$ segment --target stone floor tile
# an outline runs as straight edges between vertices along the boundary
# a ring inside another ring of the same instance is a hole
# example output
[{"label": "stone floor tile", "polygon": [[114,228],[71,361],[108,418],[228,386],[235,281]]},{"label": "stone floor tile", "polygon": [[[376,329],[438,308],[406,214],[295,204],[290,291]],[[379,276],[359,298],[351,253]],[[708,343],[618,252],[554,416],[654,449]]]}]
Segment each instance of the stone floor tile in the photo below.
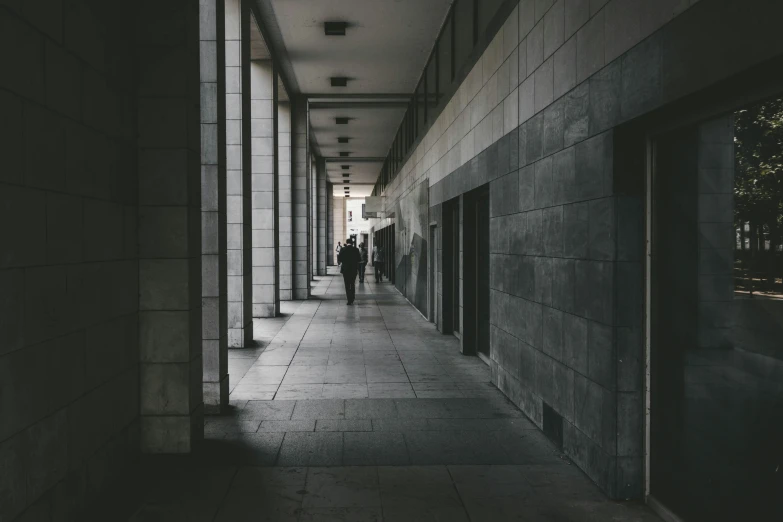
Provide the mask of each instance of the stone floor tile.
[{"label": "stone floor tile", "polygon": [[319,400],[311,400],[297,401],[296,405],[293,411],[291,419],[341,419],[345,418],[345,401],[337,399],[323,399]]},{"label": "stone floor tile", "polygon": [[299,384],[295,385],[281,385],[278,390],[275,396],[275,400],[294,400],[317,399],[323,398],[322,397],[323,384]]},{"label": "stone floor tile", "polygon": [[390,431],[379,431],[377,432],[344,432],[344,446],[343,461],[345,465],[394,465],[398,466],[410,464],[404,438],[402,433]]},{"label": "stone floor tile", "polygon": [[289,366],[269,366],[253,365],[247,372],[238,386],[239,387],[245,384],[280,384],[282,381]]},{"label": "stone floor tile", "polygon": [[316,432],[312,433],[300,432],[291,432],[285,434],[277,461],[277,466],[338,466],[342,464],[343,441],[341,432]]},{"label": "stone floor tile", "polygon": [[428,419],[410,418],[388,418],[384,419],[372,419],[373,431],[394,431],[398,432],[413,431],[425,431],[429,430],[428,423]]},{"label": "stone floor tile", "polygon": [[509,462],[505,451],[491,438],[496,432],[462,431],[412,431],[404,433],[406,443],[411,463],[419,465],[448,464],[504,464]]},{"label": "stone floor tile", "polygon": [[347,366],[340,364],[336,365],[328,366],[325,376],[324,382],[328,384],[366,384],[366,377],[364,365],[353,365]]},{"label": "stone floor tile", "polygon": [[381,507],[381,502],[377,471],[376,467],[366,466],[360,467],[312,468],[308,470],[305,492],[302,504],[304,508],[319,507]]},{"label": "stone floor tile", "polygon": [[327,399],[360,399],[368,397],[368,390],[366,384],[336,384],[328,383],[323,385],[322,398]]},{"label": "stone floor tile", "polygon": [[266,420],[261,422],[257,432],[311,432],[315,430],[315,420]]},{"label": "stone floor tile", "polygon": [[248,402],[239,414],[242,417],[250,417],[261,420],[289,420],[297,401],[267,400],[263,400],[257,401],[253,400]]},{"label": "stone floor tile", "polygon": [[410,509],[414,508],[425,509],[436,506],[440,508],[462,508],[461,501],[453,484],[450,474],[445,466],[378,466],[378,473],[381,495],[384,508],[384,516],[391,507]]},{"label": "stone floor tile", "polygon": [[229,433],[222,441],[216,441],[223,445],[215,448],[217,454],[213,455],[218,462],[228,462],[237,464],[269,466],[274,464],[283,440],[283,433],[271,433],[233,434]]},{"label": "stone floor tile", "polygon": [[230,399],[235,400],[269,400],[273,399],[278,388],[278,385],[262,385],[242,384],[234,388],[230,395]]},{"label": "stone floor tile", "polygon": [[368,388],[369,398],[415,398],[415,393],[410,383],[376,383],[368,382]]},{"label": "stone floor tile", "polygon": [[315,431],[372,431],[373,429],[371,420],[367,419],[319,419],[316,423]]},{"label": "stone floor tile", "polygon": [[396,402],[392,399],[367,399],[365,400],[347,400],[345,403],[345,412],[346,418],[353,419],[369,419],[392,418],[398,417]]},{"label": "stone floor tile", "polygon": [[380,522],[384,520],[383,511],[380,507],[368,508],[346,507],[339,507],[337,508],[305,508],[301,510],[299,521],[302,522]]},{"label": "stone floor tile", "polygon": [[289,367],[282,382],[283,385],[308,384],[323,384],[325,381],[326,365],[318,366],[305,366],[293,366]]}]

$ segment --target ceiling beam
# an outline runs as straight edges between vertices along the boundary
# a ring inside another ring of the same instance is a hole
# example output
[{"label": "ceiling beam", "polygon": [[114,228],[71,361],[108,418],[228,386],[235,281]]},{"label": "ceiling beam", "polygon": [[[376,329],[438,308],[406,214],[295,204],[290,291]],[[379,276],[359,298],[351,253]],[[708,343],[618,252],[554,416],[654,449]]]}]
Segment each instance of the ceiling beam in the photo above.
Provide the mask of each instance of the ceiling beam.
[{"label": "ceiling beam", "polygon": [[270,0],[248,0],[256,22],[273,60],[277,68],[285,89],[290,97],[300,94],[300,89],[278,24]]},{"label": "ceiling beam", "polygon": [[409,103],[400,101],[366,100],[368,101],[352,101],[310,102],[309,106],[311,110],[326,109],[365,109],[369,108],[392,109],[403,109],[408,107]]},{"label": "ceiling beam", "polygon": [[383,157],[325,157],[325,161],[328,163],[345,163],[343,164],[352,163],[382,163],[387,158]]}]

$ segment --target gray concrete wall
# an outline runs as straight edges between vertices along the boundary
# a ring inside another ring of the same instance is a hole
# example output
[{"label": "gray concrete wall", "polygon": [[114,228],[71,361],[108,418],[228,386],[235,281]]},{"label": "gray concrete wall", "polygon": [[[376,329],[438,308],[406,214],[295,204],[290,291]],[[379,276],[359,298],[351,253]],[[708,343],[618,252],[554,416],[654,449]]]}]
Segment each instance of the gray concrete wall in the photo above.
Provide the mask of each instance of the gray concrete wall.
[{"label": "gray concrete wall", "polygon": [[201,1],[200,33],[201,123],[201,223],[202,245],[202,277],[201,281],[202,311],[203,392],[206,413],[218,412],[228,404],[229,390],[227,352],[228,335],[227,292],[226,190],[225,119],[226,115],[225,80],[225,8],[223,0]]},{"label": "gray concrete wall", "polygon": [[[139,452],[139,300],[138,199],[149,195],[149,185],[138,181],[136,152],[135,76],[133,68],[116,67],[115,63],[133,63],[135,33],[129,19],[94,11],[89,2],[71,1],[67,8],[44,8],[37,3],[13,1],[0,6],[0,158],[0,326],[0,520],[44,512],[63,520],[100,494],[105,484],[122,476]],[[139,78],[140,91],[158,94],[164,83],[143,71]],[[95,416],[100,411],[112,411],[111,415]]]},{"label": "gray concrete wall", "polygon": [[275,233],[278,216],[275,209],[276,173],[275,165],[277,158],[274,135],[274,122],[276,101],[274,97],[275,77],[271,61],[252,61],[251,66],[252,79],[251,92],[252,191],[253,265],[252,279],[253,291],[253,317],[275,317],[279,310],[279,300],[276,288],[276,263],[278,239]]},{"label": "gray concrete wall", "polygon": [[616,171],[615,127],[783,53],[783,42],[775,36],[774,22],[783,7],[759,0],[740,3],[728,0],[643,2],[628,0],[521,0],[385,191],[386,212],[393,211],[422,182],[429,186],[432,208],[489,182],[491,206],[491,362],[494,382],[542,428],[545,404],[563,421],[563,450],[612,497],[640,497],[643,489],[643,329],[643,202],[641,194],[628,192],[620,181],[628,174]]}]

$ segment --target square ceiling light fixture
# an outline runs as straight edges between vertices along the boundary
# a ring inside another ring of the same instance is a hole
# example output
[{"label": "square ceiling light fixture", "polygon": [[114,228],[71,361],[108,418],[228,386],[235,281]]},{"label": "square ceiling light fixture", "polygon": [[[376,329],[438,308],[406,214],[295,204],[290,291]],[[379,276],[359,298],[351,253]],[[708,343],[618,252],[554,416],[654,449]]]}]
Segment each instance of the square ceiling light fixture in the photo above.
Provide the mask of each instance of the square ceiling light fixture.
[{"label": "square ceiling light fixture", "polygon": [[334,87],[346,87],[348,82],[348,78],[346,77],[332,77],[330,78],[331,86]]},{"label": "square ceiling light fixture", "polygon": [[339,152],[339,156],[342,157],[349,157],[351,153],[350,152],[346,152],[343,151]]},{"label": "square ceiling light fixture", "polygon": [[345,125],[349,123],[349,118],[347,117],[336,117],[335,119],[335,123],[338,125]]},{"label": "square ceiling light fixture", "polygon": [[349,143],[350,138],[348,137],[337,137],[338,143],[343,144]]},{"label": "square ceiling light fixture", "polygon": [[344,177],[348,177],[351,175],[348,173],[343,173],[342,176]]},{"label": "square ceiling light fixture", "polygon": [[348,170],[350,169],[350,165],[341,165],[342,170]]},{"label": "square ceiling light fixture", "polygon": [[347,23],[342,21],[328,21],[324,23],[324,29],[325,35],[330,36],[344,36],[346,33]]},{"label": "square ceiling light fixture", "polygon": [[346,193],[344,197],[346,198],[348,198],[351,197],[347,194]]}]

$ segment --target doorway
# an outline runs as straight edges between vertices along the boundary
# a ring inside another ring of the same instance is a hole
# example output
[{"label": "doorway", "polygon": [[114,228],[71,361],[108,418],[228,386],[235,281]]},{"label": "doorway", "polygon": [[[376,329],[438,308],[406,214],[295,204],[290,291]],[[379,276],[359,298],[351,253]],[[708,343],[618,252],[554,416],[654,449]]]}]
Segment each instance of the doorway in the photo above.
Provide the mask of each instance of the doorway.
[{"label": "doorway", "polygon": [[460,198],[455,198],[443,204],[442,255],[443,283],[443,334],[452,334],[460,338],[460,315],[461,311],[460,300],[461,271],[460,267],[461,247],[460,234],[461,230],[460,215]]},{"label": "doorway", "polygon": [[428,264],[429,268],[428,281],[428,319],[430,322],[437,323],[436,306],[437,308],[437,281],[438,271],[436,266],[438,249],[437,240],[437,225],[431,225],[429,233],[429,260]]},{"label": "doorway", "polygon": [[464,195],[464,215],[463,222],[464,250],[463,257],[464,291],[463,302],[464,306],[463,319],[463,353],[490,357],[490,333],[489,310],[490,287],[489,274],[490,269],[489,248],[489,230],[490,226],[489,203],[489,185],[487,184]]}]

